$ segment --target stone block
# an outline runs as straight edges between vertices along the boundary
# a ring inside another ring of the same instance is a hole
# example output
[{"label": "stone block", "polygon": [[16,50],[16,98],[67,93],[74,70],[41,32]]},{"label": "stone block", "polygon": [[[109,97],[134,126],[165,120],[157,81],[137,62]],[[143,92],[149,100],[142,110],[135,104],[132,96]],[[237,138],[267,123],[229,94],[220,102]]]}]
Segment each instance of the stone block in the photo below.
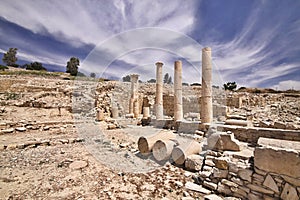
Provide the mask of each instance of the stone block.
[{"label": "stone block", "polygon": [[225,185],[220,182],[219,181],[217,191],[220,193],[227,195],[231,195],[232,193],[232,192],[229,187]]},{"label": "stone block", "polygon": [[299,196],[298,196],[296,188],[292,187],[290,184],[286,183],[284,187],[280,197],[282,198],[280,199],[287,200],[299,200]]},{"label": "stone block", "polygon": [[238,172],[238,176],[243,180],[245,180],[249,182],[253,181],[252,180],[252,177],[253,171],[248,169],[242,169],[244,170],[239,170]]},{"label": "stone block", "polygon": [[209,149],[227,151],[225,150],[232,151],[240,151],[241,149],[241,145],[239,141],[235,139],[233,134],[231,133],[217,132],[219,133],[214,133],[208,137],[207,141],[207,145]]},{"label": "stone block", "polygon": [[251,184],[247,184],[246,186],[250,189],[254,191],[256,191],[260,193],[267,194],[272,194],[270,195],[274,194],[274,191],[267,189],[263,188],[262,186]]},{"label": "stone block", "polygon": [[295,186],[300,187],[300,180],[298,177],[298,179],[291,177],[283,175],[280,176],[287,182]]},{"label": "stone block", "polygon": [[278,187],[276,183],[270,174],[268,174],[265,179],[263,183],[264,186],[269,188],[275,192],[275,193],[279,193],[279,191]]},{"label": "stone block", "polygon": [[215,163],[215,167],[218,167],[216,168],[227,170],[228,168],[228,164],[229,158],[227,157],[220,157],[216,158],[212,161]]},{"label": "stone block", "polygon": [[199,185],[191,182],[188,182],[185,184],[185,188],[193,191],[199,192],[205,194],[211,194],[211,191],[206,189]]},{"label": "stone block", "polygon": [[227,178],[228,174],[228,170],[223,170],[216,168],[214,168],[213,171],[213,177],[216,178]]},{"label": "stone block", "polygon": [[191,155],[187,157],[185,161],[185,167],[189,170],[196,171],[200,171],[202,167],[204,158],[202,156],[198,155]]},{"label": "stone block", "polygon": [[264,146],[262,147],[257,147],[255,148],[254,157],[254,164],[256,168],[266,171],[273,172],[273,173],[286,175],[291,177],[300,178],[300,169],[299,171],[300,162],[299,151],[290,149],[286,149],[269,146]]},{"label": "stone block", "polygon": [[203,184],[203,186],[212,190],[217,190],[217,186],[218,188],[217,184],[216,184],[212,182],[204,181]]}]

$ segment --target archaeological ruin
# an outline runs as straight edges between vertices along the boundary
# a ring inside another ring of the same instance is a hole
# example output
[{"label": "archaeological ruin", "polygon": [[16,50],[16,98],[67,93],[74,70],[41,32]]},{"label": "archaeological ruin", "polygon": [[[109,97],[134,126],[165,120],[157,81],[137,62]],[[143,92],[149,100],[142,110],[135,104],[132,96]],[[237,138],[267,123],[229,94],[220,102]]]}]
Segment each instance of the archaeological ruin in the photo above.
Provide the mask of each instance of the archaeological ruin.
[{"label": "archaeological ruin", "polygon": [[0,152],[1,156],[0,167],[0,199],[32,199],[39,198],[94,199],[144,199],[205,199],[209,200],[236,199],[264,200],[269,199],[300,200],[300,94],[284,92],[273,93],[263,90],[259,92],[248,91],[226,91],[213,86],[213,76],[212,49],[206,46],[202,51],[202,67],[198,66],[202,72],[201,85],[184,85],[182,79],[185,68],[180,60],[174,61],[174,84],[165,84],[163,80],[164,64],[160,62],[153,63],[153,69],[156,73],[156,83],[139,82],[139,74],[130,73],[130,82],[80,79],[76,80],[68,80],[65,75],[40,77],[35,75],[19,76],[12,74],[1,74],[0,83],[0,96],[1,100],[0,115]]}]

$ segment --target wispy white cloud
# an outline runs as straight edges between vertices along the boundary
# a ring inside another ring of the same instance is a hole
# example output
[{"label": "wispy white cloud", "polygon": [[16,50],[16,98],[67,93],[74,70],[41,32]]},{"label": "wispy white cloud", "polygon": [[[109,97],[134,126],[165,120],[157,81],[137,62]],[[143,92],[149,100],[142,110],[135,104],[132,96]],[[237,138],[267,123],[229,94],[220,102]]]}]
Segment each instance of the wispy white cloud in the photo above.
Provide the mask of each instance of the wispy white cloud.
[{"label": "wispy white cloud", "polygon": [[286,80],[288,81],[282,81],[272,87],[273,89],[280,90],[287,90],[291,89],[298,90],[300,91],[300,81]]},{"label": "wispy white cloud", "polygon": [[[253,2],[249,8],[249,14],[237,27],[233,40],[219,40],[223,33],[217,30],[217,24],[213,24],[207,16],[201,14],[207,12],[200,1],[163,1],[134,1],[130,0],[98,1],[79,1],[67,0],[62,3],[58,1],[32,1],[2,0],[0,10],[1,15],[9,21],[41,35],[50,36],[79,49],[84,45],[91,44],[96,46],[81,66],[86,71],[107,71],[114,76],[131,72],[141,73],[145,79],[150,76],[154,77],[156,60],[164,61],[166,73],[173,74],[172,70],[175,59],[185,59],[183,75],[187,82],[200,82],[201,66],[201,44],[195,45],[188,36],[184,37],[184,33],[198,39],[212,47],[214,66],[215,78],[221,85],[221,81],[236,81],[241,85],[257,87],[264,85],[270,80],[274,81],[270,85],[279,80],[284,80],[278,78],[284,75],[286,80],[290,74],[295,72],[299,73],[300,59],[296,59],[300,49],[297,40],[300,36],[299,19],[295,13],[300,5],[281,7],[269,2]],[[61,66],[65,65],[67,58],[59,52],[47,52],[46,48],[42,50],[33,45],[28,52],[20,51],[20,56],[27,59],[32,59]],[[24,47],[27,45],[23,38],[9,38]],[[164,31],[159,33],[150,28],[157,28]],[[206,28],[204,24],[211,24],[211,28]],[[232,19],[232,23],[238,23],[237,19]],[[224,29],[224,35],[231,31]],[[169,34],[173,31],[180,34]],[[215,16],[221,13],[215,12]],[[123,66],[118,66],[121,62]]]}]

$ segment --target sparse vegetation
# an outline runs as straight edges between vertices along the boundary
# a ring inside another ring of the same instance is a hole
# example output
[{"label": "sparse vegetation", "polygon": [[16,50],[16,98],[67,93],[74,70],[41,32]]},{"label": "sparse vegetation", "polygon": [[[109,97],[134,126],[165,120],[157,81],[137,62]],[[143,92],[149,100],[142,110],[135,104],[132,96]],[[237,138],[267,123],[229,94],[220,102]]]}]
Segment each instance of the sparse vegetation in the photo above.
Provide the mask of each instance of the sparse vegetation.
[{"label": "sparse vegetation", "polygon": [[33,62],[33,63],[22,65],[24,66],[21,68],[25,68],[27,70],[35,70],[42,71],[46,71],[48,70],[44,67],[43,67],[42,63],[38,62]]},{"label": "sparse vegetation", "polygon": [[156,79],[151,79],[146,82],[150,83],[156,83]]},{"label": "sparse vegetation", "polygon": [[237,86],[236,82],[228,82],[223,85],[225,90],[233,91],[234,90],[238,87]]},{"label": "sparse vegetation", "polygon": [[95,78],[96,76],[96,75],[93,71],[90,75],[91,78]]},{"label": "sparse vegetation", "polygon": [[68,73],[70,73],[70,75],[74,76],[78,75],[78,67],[80,64],[80,63],[79,59],[75,57],[71,57],[69,61],[67,62],[66,71]]},{"label": "sparse vegetation", "polygon": [[125,82],[130,82],[130,75],[126,75],[125,77],[122,77],[122,81]]},{"label": "sparse vegetation", "polygon": [[6,53],[4,53],[2,60],[6,65],[14,67],[17,66],[17,67],[19,66],[15,64],[17,60],[16,53],[17,55],[17,51],[18,49],[16,48],[9,48],[8,52]]},{"label": "sparse vegetation", "polygon": [[167,84],[172,84],[172,78],[167,72],[164,76],[164,83]]}]

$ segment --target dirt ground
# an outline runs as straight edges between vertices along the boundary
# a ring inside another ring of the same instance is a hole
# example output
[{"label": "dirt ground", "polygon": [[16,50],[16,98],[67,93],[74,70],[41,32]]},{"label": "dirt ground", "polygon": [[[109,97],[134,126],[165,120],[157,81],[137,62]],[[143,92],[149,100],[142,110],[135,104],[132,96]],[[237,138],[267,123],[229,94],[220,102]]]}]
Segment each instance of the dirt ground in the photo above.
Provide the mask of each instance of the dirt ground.
[{"label": "dirt ground", "polygon": [[[43,124],[36,130],[27,130],[23,132],[16,131],[0,135],[0,145],[5,146],[0,152],[0,199],[160,199],[164,198],[171,199],[180,199],[185,196],[201,197],[200,193],[187,192],[184,188],[185,181],[192,181],[192,174],[168,163],[158,164],[150,158],[146,158],[138,155],[136,142],[138,137],[145,132],[151,134],[158,130],[150,127],[146,128],[134,126],[124,129],[106,130],[106,122],[84,123],[75,125],[67,114],[63,117],[56,115],[54,110],[36,109],[32,108],[26,111],[21,107],[10,107],[12,112],[8,112],[2,117],[10,120],[8,116],[19,122],[23,118],[22,113],[30,111],[32,115],[31,121],[38,126],[37,118],[44,123],[49,122],[48,128]],[[29,145],[25,147],[19,144],[26,144],[33,141],[41,144]],[[46,116],[51,113],[53,115],[50,122]],[[82,131],[81,127],[90,129],[90,131]],[[49,141],[47,144],[42,141]]]}]

